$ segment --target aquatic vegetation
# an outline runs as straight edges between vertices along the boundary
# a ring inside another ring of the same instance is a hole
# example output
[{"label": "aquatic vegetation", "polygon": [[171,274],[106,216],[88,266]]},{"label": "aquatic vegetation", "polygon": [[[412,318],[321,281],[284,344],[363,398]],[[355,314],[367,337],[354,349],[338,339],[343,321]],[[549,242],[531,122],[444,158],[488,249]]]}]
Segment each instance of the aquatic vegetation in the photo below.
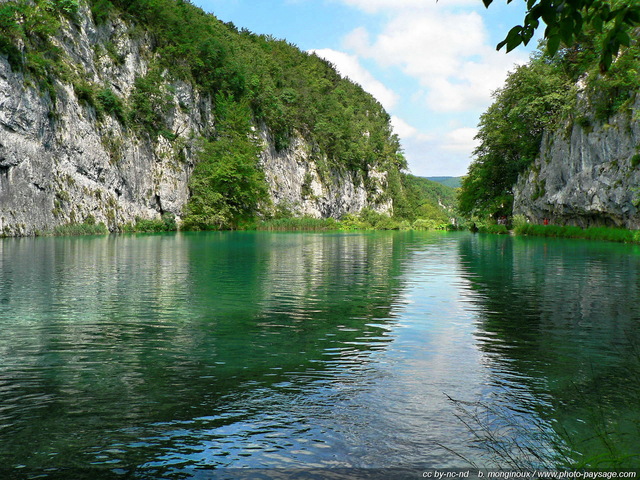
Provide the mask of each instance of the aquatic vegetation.
[{"label": "aquatic vegetation", "polygon": [[500,234],[508,234],[509,232],[506,225],[500,224],[487,224],[489,225],[484,225],[479,227],[479,232],[483,233]]},{"label": "aquatic vegetation", "polygon": [[88,220],[82,223],[71,223],[58,226],[51,231],[41,233],[42,235],[47,236],[51,235],[56,236],[69,236],[92,235],[101,235],[108,234],[109,232],[105,224],[101,222],[96,224],[95,221]]},{"label": "aquatic vegetation", "polygon": [[[616,435],[609,424],[610,420],[603,403],[593,405],[584,422],[584,431],[579,434],[555,422],[547,421],[535,416],[513,410],[491,400],[485,401],[467,402],[447,397],[455,408],[455,417],[474,435],[473,446],[480,454],[482,466],[444,446],[448,450],[456,455],[475,468],[498,468],[502,470],[515,470],[523,472],[532,472],[566,470],[629,470],[636,466],[640,455],[624,436]],[[640,425],[635,425],[635,434],[640,433]],[[587,395],[576,386],[576,393]]]},{"label": "aquatic vegetation", "polygon": [[585,229],[575,226],[542,225],[528,224],[525,223],[515,226],[514,230],[517,235],[525,235],[566,238],[601,240],[625,243],[640,243],[640,231],[609,227],[590,227]]},{"label": "aquatic vegetation", "polygon": [[336,230],[340,229],[340,223],[332,218],[324,219],[320,219],[304,216],[306,217],[283,218],[266,220],[256,224],[254,228],[257,230],[276,231],[323,231]]},{"label": "aquatic vegetation", "polygon": [[135,224],[130,224],[126,225],[122,228],[123,233],[148,233],[177,231],[177,225],[175,217],[172,213],[167,212],[162,215],[160,219],[147,219],[137,218]]}]

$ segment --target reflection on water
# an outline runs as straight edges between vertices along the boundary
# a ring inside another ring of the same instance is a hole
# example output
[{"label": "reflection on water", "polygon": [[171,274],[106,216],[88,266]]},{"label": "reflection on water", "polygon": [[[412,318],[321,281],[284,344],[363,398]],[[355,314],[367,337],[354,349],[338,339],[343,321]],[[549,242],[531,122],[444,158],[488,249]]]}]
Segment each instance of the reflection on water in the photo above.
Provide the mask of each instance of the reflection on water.
[{"label": "reflection on water", "polygon": [[106,475],[132,473],[142,478],[193,475],[197,470],[219,467],[376,467],[402,466],[459,467],[486,461],[485,453],[473,447],[474,434],[455,418],[456,407],[446,396],[465,402],[488,401],[500,408],[521,413],[526,423],[564,427],[583,440],[592,410],[606,410],[605,422],[619,440],[637,426],[638,368],[631,346],[638,343],[638,253],[630,247],[451,234],[409,232],[364,234],[222,233],[64,238],[4,239],[0,246],[0,460],[15,471],[40,472],[72,467],[91,468]]},{"label": "reflection on water", "polygon": [[[465,273],[477,295],[476,300],[480,315],[476,337],[490,372],[491,384],[502,387],[508,396],[511,410],[536,412],[538,418],[555,430],[567,447],[574,449],[572,460],[606,468],[616,466],[609,459],[619,459],[622,466],[640,466],[640,414],[640,311],[637,307],[640,302],[640,249],[630,246],[584,241],[476,236],[460,242],[460,257]],[[523,388],[533,395],[533,401],[523,402]]]}]

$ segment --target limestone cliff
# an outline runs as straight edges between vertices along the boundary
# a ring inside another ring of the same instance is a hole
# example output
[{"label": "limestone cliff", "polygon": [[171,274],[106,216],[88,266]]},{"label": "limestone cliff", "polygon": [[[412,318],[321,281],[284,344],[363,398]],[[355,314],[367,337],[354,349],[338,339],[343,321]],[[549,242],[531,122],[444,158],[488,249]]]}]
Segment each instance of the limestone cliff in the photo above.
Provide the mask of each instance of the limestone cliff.
[{"label": "limestone cliff", "polygon": [[[44,89],[24,71],[12,68],[7,55],[0,55],[0,235],[30,235],[72,222],[82,222],[89,218],[105,223],[112,232],[138,218],[153,219],[168,211],[180,217],[189,198],[189,182],[198,154],[198,139],[211,133],[215,128],[214,100],[189,82],[173,79],[164,72],[162,121],[165,129],[158,135],[132,129],[118,118],[117,112],[101,113],[83,99],[73,82],[63,76],[53,79],[50,90]],[[273,202],[297,213],[320,217],[337,217],[369,207],[379,211],[391,211],[391,202],[386,194],[386,173],[373,167],[365,174],[319,166],[310,153],[317,148],[295,132],[288,148],[277,151],[267,127],[257,121],[253,132],[263,143],[261,160]],[[153,38],[137,31],[123,19],[118,18],[96,25],[86,4],[81,3],[76,20],[62,19],[62,28],[50,41],[61,50],[68,71],[74,76],[111,92],[126,105],[137,77],[146,76],[156,55],[152,49]]]},{"label": "limestone cliff", "polygon": [[[291,144],[284,152],[277,152],[267,130],[262,129],[260,133],[264,147],[261,157],[261,163],[264,169],[273,202],[296,215],[305,215],[317,218],[338,218],[349,213],[356,213],[368,207],[383,213],[392,213],[392,200],[385,194],[386,180],[386,173],[371,169],[366,179],[354,172],[327,169],[313,160],[313,147],[298,136],[292,139]],[[372,184],[374,188],[365,188],[367,181]]]},{"label": "limestone cliff", "polygon": [[640,229],[640,154],[640,99],[630,108],[610,118],[607,123],[595,121],[584,98],[577,110],[586,113],[580,120],[565,126],[554,132],[547,132],[544,136],[539,156],[527,172],[521,175],[514,191],[514,214],[523,214],[532,221],[539,222],[546,217],[556,224],[586,226],[617,226]]}]

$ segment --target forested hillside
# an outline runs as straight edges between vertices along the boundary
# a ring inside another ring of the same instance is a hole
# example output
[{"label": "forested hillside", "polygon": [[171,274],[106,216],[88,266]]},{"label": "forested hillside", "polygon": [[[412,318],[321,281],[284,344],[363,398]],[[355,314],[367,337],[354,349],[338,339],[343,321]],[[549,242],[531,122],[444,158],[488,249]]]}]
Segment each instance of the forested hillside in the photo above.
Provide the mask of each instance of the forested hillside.
[{"label": "forested hillside", "polygon": [[[532,200],[542,199],[548,192],[543,178],[538,176],[541,167],[547,164],[567,162],[570,156],[587,155],[576,140],[579,133],[590,134],[594,129],[619,133],[618,144],[633,142],[632,123],[637,120],[636,97],[640,87],[640,49],[637,31],[614,60],[608,72],[601,73],[600,58],[602,41],[607,32],[598,33],[589,31],[583,33],[574,47],[562,49],[552,57],[540,50],[533,55],[529,63],[515,69],[508,77],[504,86],[494,94],[494,102],[480,119],[478,138],[481,144],[474,153],[475,158],[463,182],[460,197],[460,210],[464,215],[480,217],[510,215],[513,209],[514,189],[519,177],[528,174],[536,184],[530,188]],[[548,194],[545,198],[548,207],[539,207],[540,216],[560,216],[560,209],[565,222],[569,220],[571,207],[579,210],[580,206],[559,205],[559,198],[552,199]],[[543,138],[559,144],[561,139],[570,139],[567,151],[555,156],[548,152],[541,158]],[[632,156],[625,153],[614,154],[610,151],[598,154],[603,162],[633,164]],[[627,127],[611,129],[612,125],[621,123],[617,118],[621,115],[628,117]],[[633,172],[621,172],[620,184],[625,182]],[[588,190],[596,187],[577,183],[573,187]],[[560,181],[569,182],[568,171]],[[593,135],[589,143],[600,143]],[[573,174],[578,175],[580,168],[579,163]],[[596,217],[600,214],[594,210],[590,215]]]},{"label": "forested hillside", "polygon": [[[147,74],[138,78],[125,115],[117,101],[110,102],[100,86],[84,83],[62,52],[50,42],[60,25],[58,15],[62,14],[73,23],[79,22],[78,0],[38,0],[34,2],[6,2],[0,11],[1,32],[0,51],[7,55],[13,68],[27,71],[45,87],[52,87],[55,80],[60,78],[72,80],[75,87],[88,102],[109,113],[118,113],[122,120],[155,134],[162,131],[159,115],[163,108],[161,82],[167,76],[193,82],[201,89],[216,96],[216,112],[221,118],[222,127],[240,128],[251,122],[252,116],[268,125],[280,150],[286,147],[295,128],[316,142],[331,161],[342,166],[366,170],[369,164],[383,160],[404,167],[403,160],[397,155],[399,145],[389,126],[389,117],[378,102],[358,86],[340,77],[328,62],[300,50],[286,41],[237,29],[234,25],[222,22],[184,0],[88,0],[93,18],[98,25],[118,16],[131,23],[141,37],[146,36],[153,42],[151,50],[154,60]],[[121,61],[126,52],[119,51],[115,37],[104,53]]]},{"label": "forested hillside", "polygon": [[[185,224],[197,228],[232,227],[250,217],[273,215],[276,186],[267,182],[264,168],[269,159],[285,155],[307,165],[299,173],[298,195],[302,202],[320,198],[323,190],[346,181],[357,197],[361,188],[367,198],[357,204],[383,209],[406,194],[401,173],[407,166],[387,115],[380,103],[354,83],[341,77],[329,63],[286,42],[228,25],[184,0],[15,0],[0,4],[0,52],[11,69],[4,74],[8,87],[17,88],[22,83],[49,120],[45,127],[53,136],[63,128],[77,127],[79,119],[65,117],[65,111],[81,109],[82,122],[87,122],[100,139],[110,168],[132,162],[142,144],[156,158],[161,150],[171,150],[188,178],[188,203],[164,208],[159,191],[142,195],[136,186],[136,202],[144,201],[147,214],[170,212],[183,217]],[[51,203],[53,216],[43,215],[37,227],[103,217],[111,230],[117,230],[133,216],[121,210],[82,203],[67,188],[79,183],[73,174],[64,189],[52,181],[33,190],[35,195],[49,195],[38,203]],[[6,234],[32,231],[20,215],[3,220]],[[16,158],[0,168],[16,173],[29,170]],[[317,215],[335,215],[355,206],[322,207]],[[21,133],[6,115],[2,126],[13,133]],[[62,154],[47,150],[53,163]],[[17,105],[4,104],[4,110],[21,108]],[[32,148],[50,147],[46,140]],[[109,187],[109,195],[124,189]]]},{"label": "forested hillside", "polygon": [[401,217],[414,221],[418,219],[432,219],[440,224],[447,224],[451,222],[451,219],[457,216],[456,202],[456,190],[450,187],[423,177],[406,174],[403,179],[404,191],[403,197],[397,201],[396,214]]},{"label": "forested hillside", "polygon": [[427,179],[444,185],[455,189],[461,187],[461,181],[462,177],[439,176],[437,177],[426,177]]}]

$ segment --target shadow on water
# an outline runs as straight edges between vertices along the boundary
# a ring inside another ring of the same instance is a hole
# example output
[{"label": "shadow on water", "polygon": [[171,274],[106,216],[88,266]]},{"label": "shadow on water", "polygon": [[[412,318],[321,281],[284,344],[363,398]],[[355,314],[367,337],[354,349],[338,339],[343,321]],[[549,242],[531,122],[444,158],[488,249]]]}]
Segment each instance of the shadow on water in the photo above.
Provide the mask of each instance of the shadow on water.
[{"label": "shadow on water", "polygon": [[290,234],[222,233],[74,238],[5,239],[0,242],[0,457],[5,467],[24,471],[77,467],[126,474],[135,466],[143,476],[158,478],[204,467],[286,465],[305,461],[310,466],[341,466],[334,453],[345,440],[340,432],[320,431],[314,416],[332,416],[332,406],[367,383],[353,380],[366,373],[372,353],[386,348],[401,286],[403,248],[393,235],[296,235]]},{"label": "shadow on water", "polygon": [[[459,248],[462,269],[471,286],[478,315],[476,338],[480,349],[484,352],[492,386],[500,393],[479,406],[492,420],[482,422],[472,416],[480,410],[467,408],[463,416],[480,431],[486,430],[480,437],[501,437],[501,432],[511,438],[491,438],[491,441],[511,442],[510,446],[488,447],[493,454],[508,456],[523,446],[537,445],[544,450],[540,437],[528,442],[527,436],[543,437],[551,448],[543,455],[547,461],[594,468],[640,468],[640,462],[640,334],[640,251],[638,247],[594,242],[531,238],[516,238],[478,235],[461,241]],[[491,433],[492,427],[501,431]]]}]

